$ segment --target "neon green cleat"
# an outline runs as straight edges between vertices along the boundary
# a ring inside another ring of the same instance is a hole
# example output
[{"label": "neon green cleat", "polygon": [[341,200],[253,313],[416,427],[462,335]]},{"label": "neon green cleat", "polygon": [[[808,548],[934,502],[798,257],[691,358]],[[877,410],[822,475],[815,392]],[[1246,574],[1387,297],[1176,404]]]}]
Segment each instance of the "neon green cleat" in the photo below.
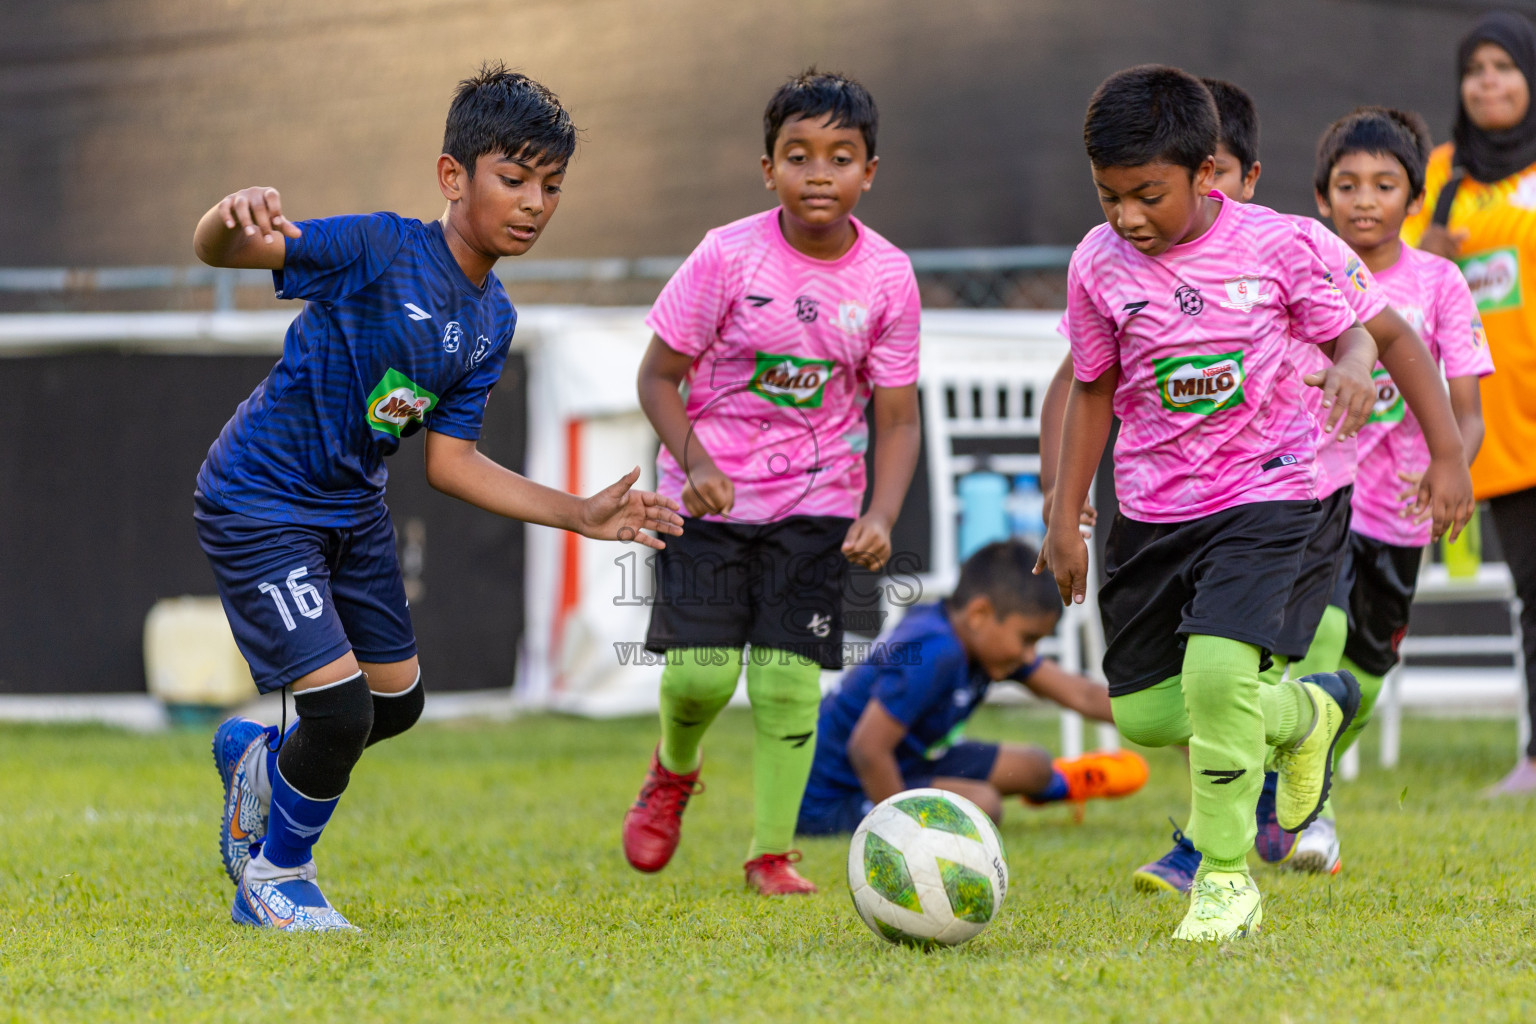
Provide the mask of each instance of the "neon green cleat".
[{"label": "neon green cleat", "polygon": [[1202,869],[1196,876],[1191,892],[1191,907],[1172,937],[1177,940],[1194,941],[1223,941],[1245,937],[1257,931],[1262,920],[1262,898],[1247,870],[1232,872]]},{"label": "neon green cleat", "polygon": [[1334,750],[1339,738],[1354,719],[1361,701],[1358,683],[1348,671],[1320,673],[1305,677],[1298,682],[1311,701],[1314,712],[1312,725],[1307,734],[1290,749],[1274,749],[1270,762],[1278,775],[1275,799],[1275,814],[1278,825],[1286,832],[1296,833],[1307,827],[1318,816],[1330,792]]}]

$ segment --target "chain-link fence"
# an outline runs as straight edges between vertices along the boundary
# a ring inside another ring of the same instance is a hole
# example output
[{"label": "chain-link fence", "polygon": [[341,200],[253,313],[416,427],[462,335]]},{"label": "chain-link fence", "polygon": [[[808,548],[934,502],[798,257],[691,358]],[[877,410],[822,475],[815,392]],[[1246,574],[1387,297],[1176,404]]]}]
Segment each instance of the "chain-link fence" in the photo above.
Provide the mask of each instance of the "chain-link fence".
[{"label": "chain-link fence", "polygon": [[[35,312],[269,309],[281,305],[273,296],[271,275],[264,271],[220,270],[203,266],[165,267],[160,266],[103,268],[0,268],[0,312]],[[1065,302],[1065,271],[1071,247],[1032,246],[1024,247],[910,251],[925,308],[1062,308]],[[682,257],[652,257],[636,259],[548,260],[503,260],[496,271],[517,304],[648,305],[680,264]]]}]

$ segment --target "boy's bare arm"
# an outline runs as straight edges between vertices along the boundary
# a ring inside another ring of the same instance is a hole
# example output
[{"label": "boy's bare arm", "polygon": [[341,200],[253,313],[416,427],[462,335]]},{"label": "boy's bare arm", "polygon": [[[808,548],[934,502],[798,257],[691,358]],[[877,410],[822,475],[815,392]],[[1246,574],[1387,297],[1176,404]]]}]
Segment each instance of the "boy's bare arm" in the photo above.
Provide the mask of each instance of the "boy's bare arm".
[{"label": "boy's bare arm", "polygon": [[1041,663],[1023,684],[1036,695],[1096,721],[1113,722],[1110,700],[1107,687],[1088,678],[1065,670],[1053,661],[1046,660]]},{"label": "boy's bare arm", "polygon": [[685,506],[690,516],[729,512],[734,503],[734,484],[717,467],[697,436],[692,436],[692,429],[679,388],[693,363],[693,358],[670,348],[659,335],[653,335],[637,375],[637,389],[640,406],[663,444],[686,474],[688,482],[683,495]]},{"label": "boy's bare arm", "polygon": [[1377,359],[1377,346],[1371,333],[1357,323],[1322,348],[1335,363],[1326,370],[1310,374],[1302,378],[1307,385],[1318,387],[1324,392],[1323,405],[1327,412],[1325,429],[1341,438],[1354,437],[1367,420],[1374,405],[1375,390],[1371,375]]},{"label": "boy's bare arm", "polygon": [[210,266],[240,269],[281,269],[284,264],[287,238],[298,239],[302,233],[282,212],[282,201],[277,188],[253,186],[228,195],[203,215],[194,231],[194,250],[199,259]]},{"label": "boy's bare arm", "polygon": [[1482,444],[1485,429],[1481,409],[1480,378],[1473,376],[1453,377],[1447,382],[1451,406],[1461,438],[1464,457],[1469,467],[1475,460]]},{"label": "boy's bare arm", "polygon": [[[1040,484],[1042,499],[1042,518],[1048,524],[1054,503],[1054,493],[1065,409],[1073,378],[1073,365],[1069,353],[1058,368],[1041,402],[1040,457],[1041,461]],[[1091,495],[1081,507],[1078,516],[1080,526],[1088,530],[1097,523],[1097,513],[1091,502]]]},{"label": "boy's bare arm", "polygon": [[917,388],[915,384],[901,387],[876,387],[873,394],[874,434],[873,478],[869,509],[852,524],[842,546],[846,558],[874,572],[882,568],[891,555],[890,533],[898,517],[917,463],[921,441],[920,417]]},{"label": "boy's bare arm", "polygon": [[860,781],[867,798],[878,803],[903,790],[905,786],[894,751],[908,730],[901,722],[894,718],[877,698],[871,698],[850,736],[846,749],[850,764]]},{"label": "boy's bare arm", "polygon": [[[1086,499],[1113,422],[1113,396],[1119,380],[1119,366],[1112,366],[1093,381],[1074,380],[1068,400],[1063,429],[1063,440],[1057,469],[1056,502],[1058,508],[1080,508]],[[1085,598],[1088,561],[1087,547],[1073,516],[1056,515],[1048,522],[1046,538],[1035,571],[1050,571],[1056,579],[1064,604],[1082,603]]]},{"label": "boy's bare arm", "polygon": [[638,467],[609,487],[585,499],[538,484],[501,466],[481,453],[474,442],[428,430],[425,447],[426,473],[429,484],[438,490],[483,509],[513,519],[568,530],[596,539],[634,541],[661,550],[665,542],[642,531],[676,535],[683,533],[676,502],[651,492],[630,490],[639,475]]},{"label": "boy's bare arm", "polygon": [[1386,312],[1372,320],[1372,335],[1378,337],[1380,361],[1418,421],[1432,459],[1419,484],[1418,498],[1408,513],[1418,517],[1428,512],[1435,539],[1449,530],[1454,539],[1475,510],[1471,481],[1460,431],[1436,361],[1413,328],[1395,313],[1378,327],[1377,322],[1387,316]]}]

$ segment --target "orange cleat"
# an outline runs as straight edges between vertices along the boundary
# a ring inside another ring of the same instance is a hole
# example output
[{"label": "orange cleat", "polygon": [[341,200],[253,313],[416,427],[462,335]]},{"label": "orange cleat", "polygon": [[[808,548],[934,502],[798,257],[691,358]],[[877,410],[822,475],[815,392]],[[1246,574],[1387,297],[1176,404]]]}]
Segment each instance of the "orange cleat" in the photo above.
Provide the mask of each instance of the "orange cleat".
[{"label": "orange cleat", "polygon": [[690,798],[703,790],[704,786],[698,780],[699,768],[688,774],[673,773],[660,764],[658,753],[654,750],[647,776],[636,801],[625,815],[622,833],[625,857],[634,868],[647,873],[659,871],[669,862],[680,840],[681,818]]},{"label": "orange cleat", "polygon": [[[1088,800],[1098,798],[1118,798],[1134,793],[1145,784],[1149,776],[1148,766],[1142,756],[1127,750],[1092,752],[1073,759],[1056,758],[1052,766],[1066,778],[1068,789],[1066,800],[1076,805],[1076,816],[1081,819],[1082,805]],[[1042,804],[1025,796],[1025,802],[1038,806]]]},{"label": "orange cleat", "polygon": [[784,854],[764,854],[744,864],[746,883],[764,895],[814,894],[818,891],[816,886],[798,873],[792,865],[801,859],[800,851],[792,850]]}]

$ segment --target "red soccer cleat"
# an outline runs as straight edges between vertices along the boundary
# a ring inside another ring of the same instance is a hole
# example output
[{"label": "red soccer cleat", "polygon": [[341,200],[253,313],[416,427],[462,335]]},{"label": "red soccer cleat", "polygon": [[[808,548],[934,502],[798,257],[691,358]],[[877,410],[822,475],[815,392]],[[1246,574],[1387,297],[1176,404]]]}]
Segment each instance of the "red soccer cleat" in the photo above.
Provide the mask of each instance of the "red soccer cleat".
[{"label": "red soccer cleat", "polygon": [[817,887],[798,873],[792,865],[801,859],[800,851],[793,850],[783,854],[764,854],[744,864],[746,883],[762,894],[769,896],[817,893]]},{"label": "red soccer cleat", "polygon": [[660,764],[657,750],[653,752],[647,776],[634,805],[625,814],[622,833],[624,852],[627,860],[636,869],[647,873],[659,871],[667,865],[675,852],[680,838],[681,818],[691,796],[703,791],[704,787],[698,780],[699,768],[686,775],[673,773]]}]

